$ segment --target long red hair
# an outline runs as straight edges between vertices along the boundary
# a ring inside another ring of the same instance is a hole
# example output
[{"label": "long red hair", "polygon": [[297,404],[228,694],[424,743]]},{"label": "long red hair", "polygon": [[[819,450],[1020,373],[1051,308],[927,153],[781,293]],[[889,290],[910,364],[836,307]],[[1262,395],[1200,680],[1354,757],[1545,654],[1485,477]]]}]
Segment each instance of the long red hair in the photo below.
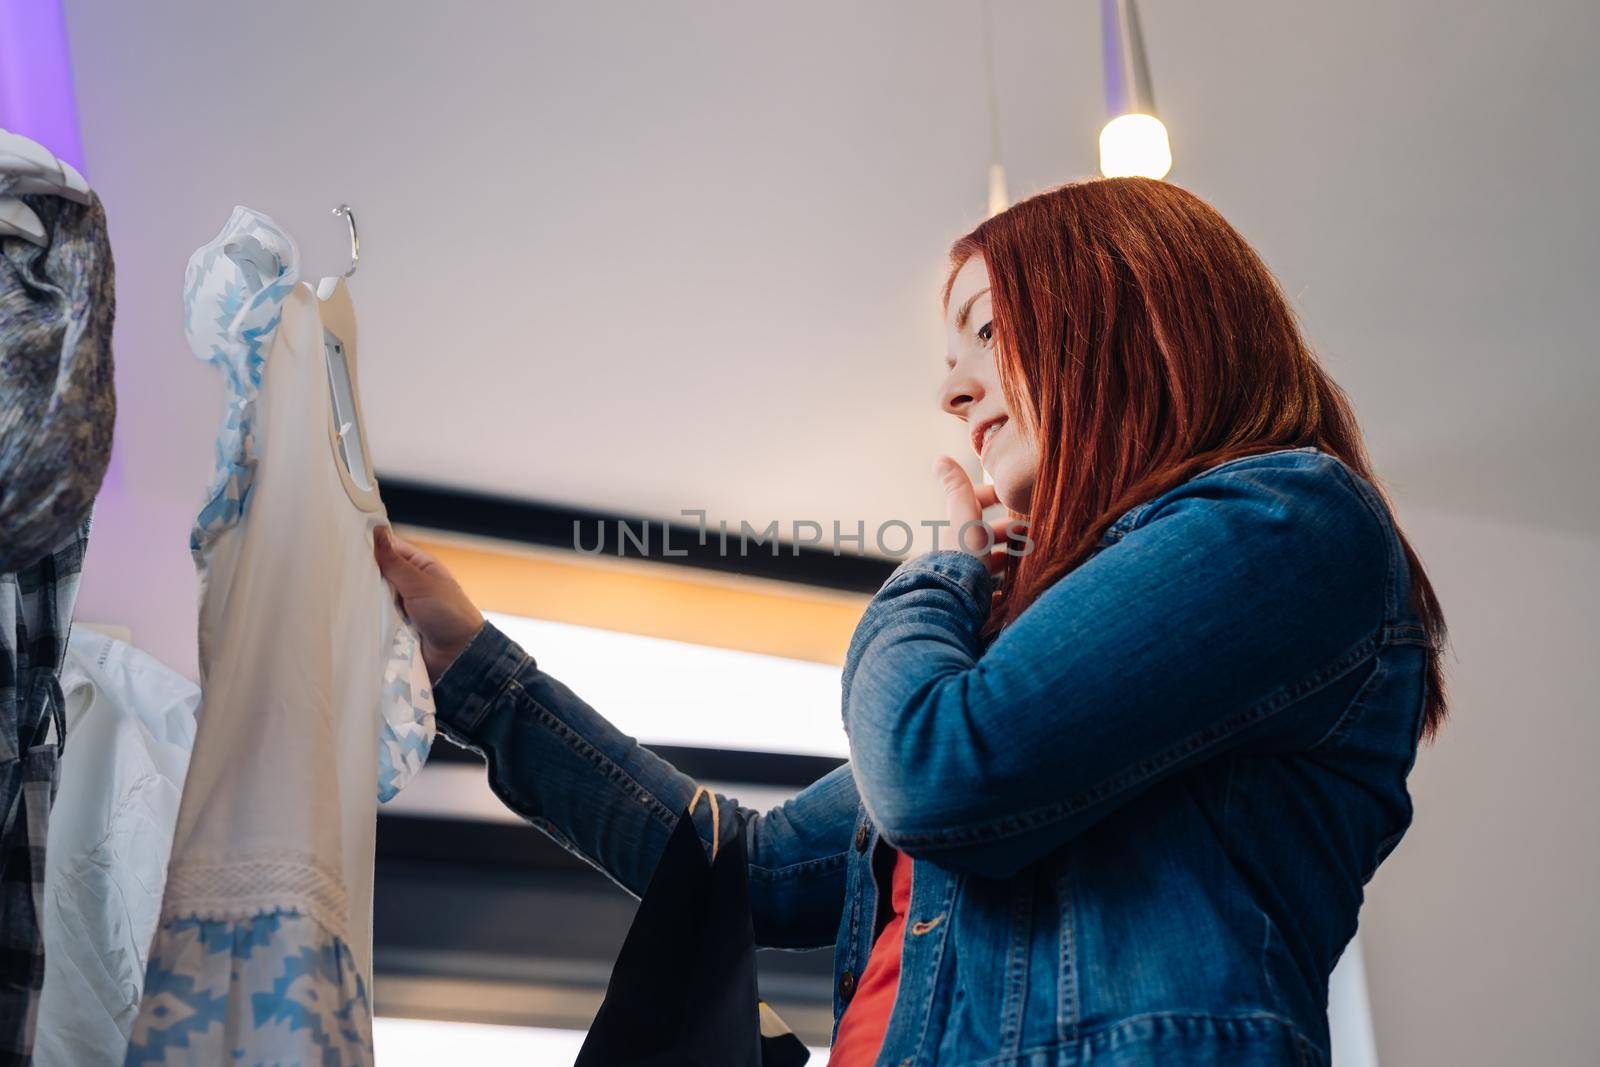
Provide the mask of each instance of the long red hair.
[{"label": "long red hair", "polygon": [[[1075,182],[1023,200],[954,242],[945,305],[957,271],[973,255],[982,255],[988,268],[999,374],[1011,412],[1024,421],[1041,448],[1028,517],[1032,552],[1011,557],[988,623],[991,635],[1013,620],[1053,582],[1085,559],[1108,525],[1122,513],[1220,462],[1277,448],[1313,446],[1336,457],[1380,491],[1348,399],[1315,359],[1276,280],[1247,242],[1208,203],[1175,185],[1139,177]],[[1435,593],[1412,547],[1402,535],[1415,606],[1430,640],[1423,736],[1432,738],[1447,713],[1440,660],[1447,630]]]}]

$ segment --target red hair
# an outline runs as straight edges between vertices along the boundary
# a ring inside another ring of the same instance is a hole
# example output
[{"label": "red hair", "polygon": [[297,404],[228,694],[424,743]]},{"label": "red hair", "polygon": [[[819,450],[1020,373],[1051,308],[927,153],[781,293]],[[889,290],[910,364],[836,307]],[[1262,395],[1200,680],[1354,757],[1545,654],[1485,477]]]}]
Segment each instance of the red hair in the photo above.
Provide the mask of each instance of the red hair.
[{"label": "red hair", "polygon": [[[990,635],[1011,622],[1052,583],[1084,560],[1109,524],[1124,512],[1220,462],[1263,451],[1310,445],[1338,458],[1387,497],[1373,473],[1349,401],[1314,357],[1276,280],[1246,241],[1210,205],[1174,184],[1141,178],[1112,178],[1068,184],[1021,201],[955,242],[943,299],[947,307],[955,275],[973,254],[984,257],[989,276],[999,374],[1010,409],[1041,444],[1028,521],[1033,551],[1010,559],[988,623]],[[1440,660],[1446,628],[1437,598],[1416,554],[1402,533],[1415,606],[1430,640],[1423,735],[1431,739],[1447,714]]]}]

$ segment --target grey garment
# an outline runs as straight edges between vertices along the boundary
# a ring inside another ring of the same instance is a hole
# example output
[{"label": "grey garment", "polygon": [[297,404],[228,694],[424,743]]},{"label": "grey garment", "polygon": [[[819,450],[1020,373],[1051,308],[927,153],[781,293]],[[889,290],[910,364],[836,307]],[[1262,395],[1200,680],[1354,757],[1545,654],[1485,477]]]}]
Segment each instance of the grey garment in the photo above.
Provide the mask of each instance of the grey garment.
[{"label": "grey garment", "polygon": [[[28,195],[18,198],[36,212],[46,228],[50,243],[42,248],[17,238],[0,238],[0,574],[17,572],[41,559],[88,517],[109,461],[115,412],[111,343],[114,308],[113,266],[103,209],[97,196],[84,206],[54,196]],[[10,179],[0,174],[0,194],[4,194]]]},{"label": "grey garment", "polygon": [[65,657],[90,523],[85,518],[39,558],[15,573],[0,573],[0,1066],[29,1063],[45,964],[41,930],[48,821],[58,782],[60,749],[64,738],[64,702],[59,676]]}]

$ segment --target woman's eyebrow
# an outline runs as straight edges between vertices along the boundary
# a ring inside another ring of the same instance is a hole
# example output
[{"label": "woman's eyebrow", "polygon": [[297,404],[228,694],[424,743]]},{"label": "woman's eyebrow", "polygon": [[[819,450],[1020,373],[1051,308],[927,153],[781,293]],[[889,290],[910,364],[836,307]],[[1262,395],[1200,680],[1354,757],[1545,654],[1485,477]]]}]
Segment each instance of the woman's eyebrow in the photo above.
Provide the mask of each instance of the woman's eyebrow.
[{"label": "woman's eyebrow", "polygon": [[972,294],[958,309],[955,322],[957,330],[965,328],[973,305],[978,298],[991,290],[987,286]]}]

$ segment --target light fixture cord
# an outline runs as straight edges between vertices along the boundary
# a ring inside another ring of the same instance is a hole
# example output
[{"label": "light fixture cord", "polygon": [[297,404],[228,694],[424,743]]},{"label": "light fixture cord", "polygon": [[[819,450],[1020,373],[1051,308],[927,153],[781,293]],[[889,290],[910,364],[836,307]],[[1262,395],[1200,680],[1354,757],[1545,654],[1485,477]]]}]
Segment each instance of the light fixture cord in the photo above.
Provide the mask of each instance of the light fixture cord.
[{"label": "light fixture cord", "polygon": [[984,0],[982,7],[984,67],[987,102],[990,123],[991,163],[997,165],[1001,164],[1002,153],[999,108],[995,80],[993,29],[993,0]]}]

